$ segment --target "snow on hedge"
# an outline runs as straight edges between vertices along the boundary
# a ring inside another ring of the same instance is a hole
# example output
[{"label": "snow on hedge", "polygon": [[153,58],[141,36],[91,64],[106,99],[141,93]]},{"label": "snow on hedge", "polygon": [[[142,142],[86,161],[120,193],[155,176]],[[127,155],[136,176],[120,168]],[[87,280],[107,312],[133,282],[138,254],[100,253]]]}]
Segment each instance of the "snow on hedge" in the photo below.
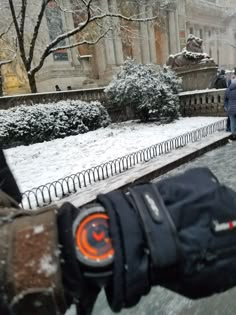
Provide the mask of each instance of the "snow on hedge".
[{"label": "snow on hedge", "polygon": [[139,118],[144,121],[154,118],[169,122],[175,120],[179,115],[179,104],[178,89],[180,88],[181,80],[177,77],[173,71],[166,67],[155,66],[150,64],[144,65],[135,63],[135,61],[131,59],[127,59],[117,75],[105,90],[110,104],[114,106],[125,107],[130,106],[136,113]]},{"label": "snow on hedge", "polygon": [[82,134],[99,128],[108,126],[110,122],[110,118],[106,109],[98,102],[94,102],[88,103],[77,100],[69,100],[55,103],[45,104],[39,104],[31,106],[21,106],[12,108],[8,110],[0,110],[0,144],[5,148],[21,145],[27,145],[59,138],[63,138],[68,136]]}]

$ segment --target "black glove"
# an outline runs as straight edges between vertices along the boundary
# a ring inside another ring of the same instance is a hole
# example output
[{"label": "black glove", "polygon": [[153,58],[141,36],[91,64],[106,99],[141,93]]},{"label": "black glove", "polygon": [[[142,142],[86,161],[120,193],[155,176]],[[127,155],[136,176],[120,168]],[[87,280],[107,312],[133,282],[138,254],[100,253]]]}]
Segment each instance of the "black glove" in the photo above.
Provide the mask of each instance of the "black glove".
[{"label": "black glove", "polygon": [[67,303],[68,307],[72,304],[76,304],[77,310],[77,314],[81,315],[85,314],[87,315],[91,314],[95,302],[100,291],[100,287],[96,286],[94,282],[89,279],[84,277],[83,272],[83,266],[79,265],[78,261],[76,257],[75,246],[72,229],[73,223],[80,210],[75,207],[69,203],[64,203],[59,210],[57,218],[58,223],[59,241],[61,249],[62,272],[63,276],[63,281],[66,298]]},{"label": "black glove", "polygon": [[130,307],[136,304],[143,294],[147,294],[153,285],[159,285],[190,298],[196,299],[229,289],[236,285],[236,194],[233,190],[221,185],[213,174],[206,168],[191,169],[183,174],[163,180],[155,184],[142,184],[131,187],[128,193],[117,191],[98,196],[98,200],[106,209],[110,218],[111,236],[113,240],[115,252],[115,258],[113,268],[113,277],[106,289],[107,298],[112,309],[118,311],[125,307]]},{"label": "black glove", "polygon": [[2,149],[0,147],[0,190],[4,191],[7,194],[20,204],[22,197],[16,182],[8,166]]}]

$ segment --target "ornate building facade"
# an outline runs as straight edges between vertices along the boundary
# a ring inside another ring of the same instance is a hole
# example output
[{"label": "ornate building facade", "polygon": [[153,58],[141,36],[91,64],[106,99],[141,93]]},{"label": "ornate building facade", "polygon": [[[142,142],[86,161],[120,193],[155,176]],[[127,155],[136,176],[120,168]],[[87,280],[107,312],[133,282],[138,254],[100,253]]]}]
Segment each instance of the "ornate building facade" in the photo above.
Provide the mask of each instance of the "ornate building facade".
[{"label": "ornate building facade", "polygon": [[[126,58],[131,57],[142,63],[165,64],[169,54],[180,52],[185,45],[187,37],[191,33],[202,38],[204,42],[204,50],[211,55],[219,66],[223,68],[232,69],[236,66],[236,14],[236,0],[174,0],[161,11],[151,6],[146,6],[145,16],[158,15],[158,19],[154,22],[127,24],[118,20],[113,20],[115,26],[109,36],[101,40],[94,46],[83,45],[69,50],[58,51],[48,57],[43,67],[37,75],[37,85],[39,92],[55,90],[55,84],[59,85],[62,90],[66,90],[69,85],[72,89],[98,87],[107,85]],[[44,41],[48,42],[63,31],[74,27],[79,22],[72,18],[72,15],[64,14],[53,5],[48,7],[44,23]],[[137,10],[136,14],[142,12],[142,7],[129,8],[120,4],[127,4],[122,0],[98,0],[99,6],[105,10],[118,8],[125,13],[129,10]],[[9,94],[9,90],[5,84],[5,91]],[[7,75],[4,81],[7,82]]]}]

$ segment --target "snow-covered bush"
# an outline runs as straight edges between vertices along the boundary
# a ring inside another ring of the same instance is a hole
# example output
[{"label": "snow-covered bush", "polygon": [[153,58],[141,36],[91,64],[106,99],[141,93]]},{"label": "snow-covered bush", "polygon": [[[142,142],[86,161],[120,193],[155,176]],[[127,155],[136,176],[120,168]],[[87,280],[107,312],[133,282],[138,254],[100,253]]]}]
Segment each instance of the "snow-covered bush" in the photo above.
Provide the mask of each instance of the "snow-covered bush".
[{"label": "snow-covered bush", "polygon": [[32,106],[21,106],[12,108],[8,110],[0,110],[0,144],[5,148],[20,145],[26,145],[45,141],[49,141],[58,138],[63,138],[67,136],[81,134],[102,127],[106,127],[110,122],[110,118],[105,108],[98,102],[85,103],[81,101],[69,100],[48,104],[40,104]]},{"label": "snow-covered bush", "polygon": [[181,80],[177,77],[173,71],[166,67],[157,67],[153,65],[144,65],[135,63],[135,61],[131,59],[127,59],[117,75],[105,90],[109,104],[115,106],[126,108],[127,106],[132,108],[140,119],[144,121],[154,118],[170,122],[177,118],[179,114],[179,98],[177,93],[181,83]]}]

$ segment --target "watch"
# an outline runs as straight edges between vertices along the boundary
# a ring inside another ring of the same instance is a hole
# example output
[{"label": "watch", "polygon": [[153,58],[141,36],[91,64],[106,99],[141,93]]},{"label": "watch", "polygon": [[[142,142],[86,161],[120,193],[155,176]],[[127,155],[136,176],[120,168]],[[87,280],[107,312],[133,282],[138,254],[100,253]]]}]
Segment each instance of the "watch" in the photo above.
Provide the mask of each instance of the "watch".
[{"label": "watch", "polygon": [[84,270],[90,273],[95,274],[100,271],[111,270],[111,266],[113,262],[114,256],[114,250],[111,237],[110,238],[109,223],[109,218],[103,206],[99,204],[93,204],[82,207],[79,212],[73,223],[72,231],[75,244],[76,255],[77,259],[82,266]]}]

